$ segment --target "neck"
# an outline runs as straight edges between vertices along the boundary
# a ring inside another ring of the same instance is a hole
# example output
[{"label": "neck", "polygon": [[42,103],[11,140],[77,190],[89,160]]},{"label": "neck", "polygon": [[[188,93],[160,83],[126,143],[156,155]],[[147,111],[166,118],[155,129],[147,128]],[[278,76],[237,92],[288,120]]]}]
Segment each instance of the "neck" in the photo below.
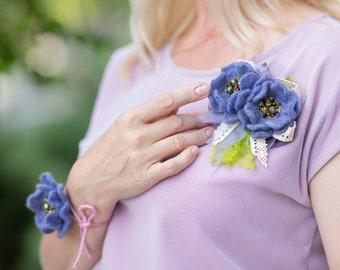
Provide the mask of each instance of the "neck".
[{"label": "neck", "polygon": [[290,6],[286,5],[276,12],[267,8],[266,12],[270,17],[274,18],[278,26],[282,26],[282,28],[276,27],[259,27],[253,28],[257,36],[262,47],[257,49],[244,42],[236,48],[229,42],[228,37],[223,34],[218,30],[214,20],[210,16],[205,0],[197,0],[197,17],[195,21],[183,35],[175,42],[172,53],[175,61],[181,66],[194,69],[211,69],[218,68],[238,59],[249,59],[260,51],[268,49],[278,43],[292,30],[304,21],[313,17],[321,12],[303,2],[295,1]]}]

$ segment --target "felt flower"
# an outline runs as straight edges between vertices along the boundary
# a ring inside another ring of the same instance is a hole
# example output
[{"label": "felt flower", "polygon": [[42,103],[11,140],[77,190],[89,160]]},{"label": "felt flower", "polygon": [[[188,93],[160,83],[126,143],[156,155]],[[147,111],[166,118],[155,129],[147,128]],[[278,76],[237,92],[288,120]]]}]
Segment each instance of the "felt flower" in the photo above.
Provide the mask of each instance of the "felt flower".
[{"label": "felt flower", "polygon": [[245,61],[239,61],[222,68],[220,75],[215,79],[211,81],[211,92],[209,96],[210,106],[210,111],[218,115],[219,113],[224,122],[233,122],[238,121],[237,112],[244,106],[248,96],[249,96],[254,85],[261,77],[268,77],[267,70],[263,68],[256,71],[250,63]]},{"label": "felt flower", "polygon": [[31,211],[35,212],[35,223],[42,233],[51,233],[55,230],[58,230],[58,238],[62,237],[67,231],[72,221],[72,217],[70,213],[70,205],[68,201],[65,193],[63,184],[56,183],[53,177],[50,173],[47,172],[40,175],[40,181],[42,182],[36,185],[36,190],[31,194],[27,197],[26,205]]},{"label": "felt flower", "polygon": [[263,137],[268,138],[275,134],[282,134],[291,126],[292,126],[301,109],[301,104],[299,96],[295,92],[288,89],[285,84],[275,79],[271,78],[270,79],[260,80],[255,84],[243,108],[238,111],[237,116],[240,121],[245,128],[251,131],[251,136],[254,138],[259,138]]},{"label": "felt flower", "polygon": [[235,164],[254,169],[253,158],[256,156],[261,163],[267,167],[267,149],[276,146],[282,145],[293,140],[296,124],[296,120],[301,110],[301,102],[300,97],[297,92],[297,85],[287,79],[274,78],[266,64],[260,65],[245,61],[239,61],[222,68],[220,75],[211,81],[211,92],[209,96],[209,112],[199,117],[201,121],[213,124],[217,127],[214,134],[212,142],[213,152],[211,156],[212,163],[216,165],[221,164],[225,164],[228,166]]}]

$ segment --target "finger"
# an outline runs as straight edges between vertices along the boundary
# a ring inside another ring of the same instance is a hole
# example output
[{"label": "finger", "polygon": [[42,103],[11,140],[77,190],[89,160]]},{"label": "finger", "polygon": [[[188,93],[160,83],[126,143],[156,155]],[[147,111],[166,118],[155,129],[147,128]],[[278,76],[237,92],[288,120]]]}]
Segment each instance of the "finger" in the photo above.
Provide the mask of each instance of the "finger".
[{"label": "finger", "polygon": [[197,157],[199,153],[199,148],[196,146],[190,146],[183,151],[179,154],[174,157],[167,160],[163,162],[158,162],[149,168],[149,173],[150,177],[153,181],[153,185],[162,180],[166,178],[177,174],[185,169],[192,164]]},{"label": "finger", "polygon": [[209,124],[207,124],[196,120],[198,113],[192,113],[194,114],[171,115],[156,122],[149,124],[146,131],[150,140],[157,141],[175,134],[178,133],[190,130],[203,128]]},{"label": "finger", "polygon": [[140,106],[136,107],[133,111],[134,115],[138,117],[142,123],[149,123],[154,121],[157,119],[168,116],[174,111],[178,110],[182,106],[186,104],[194,102],[204,98],[208,96],[210,91],[210,87],[204,83],[200,83],[196,84],[193,84],[164,93],[148,101]]},{"label": "finger", "polygon": [[153,144],[149,149],[150,157],[152,157],[152,161],[157,162],[161,160],[165,160],[173,156],[177,155],[190,146],[196,145],[197,146],[201,146],[205,144],[207,140],[211,137],[214,131],[214,128],[209,126],[201,129],[189,132],[184,133],[180,133],[166,138]]},{"label": "finger", "polygon": [[168,116],[177,114],[177,113],[179,109],[177,109],[171,112],[167,115],[166,116],[162,115],[163,116],[157,117],[154,121],[150,122],[152,123],[156,122]]}]

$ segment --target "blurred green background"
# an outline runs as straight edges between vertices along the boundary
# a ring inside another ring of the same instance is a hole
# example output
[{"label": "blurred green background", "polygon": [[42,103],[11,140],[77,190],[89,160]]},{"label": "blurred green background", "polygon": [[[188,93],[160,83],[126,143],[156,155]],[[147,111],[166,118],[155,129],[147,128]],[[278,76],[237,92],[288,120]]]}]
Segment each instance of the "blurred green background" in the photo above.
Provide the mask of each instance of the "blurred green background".
[{"label": "blurred green background", "polygon": [[41,172],[50,170],[58,181],[64,182],[77,155],[79,141],[85,134],[96,94],[103,71],[110,55],[114,49],[129,42],[128,17],[129,9],[128,0],[0,0],[0,175],[1,231],[0,270],[40,270],[38,254],[38,249],[40,234],[33,221],[33,214],[25,206],[26,196],[34,190]]}]

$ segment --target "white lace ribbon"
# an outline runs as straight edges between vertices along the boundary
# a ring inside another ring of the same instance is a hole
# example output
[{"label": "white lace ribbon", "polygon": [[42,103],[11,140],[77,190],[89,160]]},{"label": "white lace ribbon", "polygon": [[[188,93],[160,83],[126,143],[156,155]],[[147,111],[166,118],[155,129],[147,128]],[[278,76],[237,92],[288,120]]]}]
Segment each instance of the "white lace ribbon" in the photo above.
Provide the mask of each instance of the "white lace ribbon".
[{"label": "white lace ribbon", "polygon": [[[231,124],[225,123],[221,123],[214,132],[212,144],[219,147],[215,159],[217,164],[219,164],[225,153],[225,150],[229,148],[233,144],[244,137],[246,133],[243,129],[239,127],[239,122]],[[268,166],[267,162],[268,160],[267,158],[268,154],[266,138],[254,138],[250,137],[250,146],[252,154],[259,160],[262,165],[266,167]],[[288,128],[284,133],[280,134],[274,134],[273,137],[278,140],[284,142],[289,142],[293,140],[296,127],[296,123],[295,120],[293,126]],[[226,139],[230,134],[234,134],[230,138]]]},{"label": "white lace ribbon", "polygon": [[254,138],[250,137],[250,143],[251,151],[254,156],[256,156],[263,166],[267,167],[267,155],[268,155],[267,151],[267,147],[266,138]]},{"label": "white lace ribbon", "polygon": [[294,120],[294,123],[292,127],[288,127],[288,128],[284,133],[280,134],[274,134],[273,137],[278,140],[284,142],[291,142],[293,140],[296,127],[296,123]]},{"label": "white lace ribbon", "polygon": [[212,144],[215,145],[216,145],[223,141],[226,137],[230,135],[230,133],[241,123],[237,122],[235,123],[230,124],[226,123],[221,123],[214,132],[214,134]]}]

